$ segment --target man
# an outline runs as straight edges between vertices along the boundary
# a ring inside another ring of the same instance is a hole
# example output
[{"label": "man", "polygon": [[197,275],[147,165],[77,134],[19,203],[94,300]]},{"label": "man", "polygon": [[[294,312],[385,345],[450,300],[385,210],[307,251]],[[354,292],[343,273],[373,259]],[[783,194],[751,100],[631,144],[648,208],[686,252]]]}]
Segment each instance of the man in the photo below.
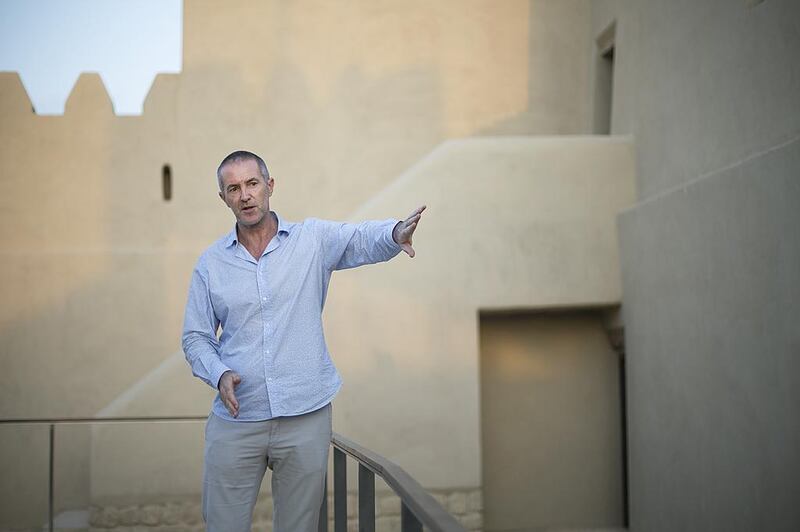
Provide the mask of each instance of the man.
[{"label": "man", "polygon": [[310,532],[316,529],[324,489],[331,432],[331,401],[342,384],[324,343],[321,315],[331,274],[335,270],[389,260],[403,250],[413,259],[412,237],[425,206],[419,208],[403,221],[390,220],[351,224],[308,219],[300,223],[289,223],[270,210],[269,201],[275,185],[263,160],[252,152],[238,151],[226,156],[217,169],[219,196],[236,217],[235,228],[202,253],[194,269],[186,309],[182,346],[193,374],[219,391],[206,424],[202,512],[208,532],[250,532],[253,509],[266,467],[272,468],[273,526],[275,532]]}]

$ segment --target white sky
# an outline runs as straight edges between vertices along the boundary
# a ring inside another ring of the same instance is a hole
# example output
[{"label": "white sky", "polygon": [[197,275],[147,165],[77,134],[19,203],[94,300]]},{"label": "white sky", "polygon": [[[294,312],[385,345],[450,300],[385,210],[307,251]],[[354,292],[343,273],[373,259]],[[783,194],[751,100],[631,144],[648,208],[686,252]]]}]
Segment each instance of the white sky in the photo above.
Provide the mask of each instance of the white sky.
[{"label": "white sky", "polygon": [[66,101],[81,72],[99,72],[117,115],[139,115],[156,74],[160,72],[178,73],[182,67],[182,0],[0,0],[0,71],[18,71],[37,114],[62,115]]}]

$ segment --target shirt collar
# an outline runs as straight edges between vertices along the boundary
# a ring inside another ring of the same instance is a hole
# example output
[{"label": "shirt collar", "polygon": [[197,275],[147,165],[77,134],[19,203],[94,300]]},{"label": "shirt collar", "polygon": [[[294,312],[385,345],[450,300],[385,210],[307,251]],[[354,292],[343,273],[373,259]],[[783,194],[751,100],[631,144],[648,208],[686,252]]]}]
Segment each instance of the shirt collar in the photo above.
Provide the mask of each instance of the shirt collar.
[{"label": "shirt collar", "polygon": [[[284,221],[282,217],[278,213],[274,211],[269,212],[274,213],[278,222],[278,226],[277,233],[289,234],[290,229],[293,224]],[[234,223],[234,227],[228,234],[225,238],[225,247],[235,246],[238,242],[238,239],[236,227],[236,223]]]}]

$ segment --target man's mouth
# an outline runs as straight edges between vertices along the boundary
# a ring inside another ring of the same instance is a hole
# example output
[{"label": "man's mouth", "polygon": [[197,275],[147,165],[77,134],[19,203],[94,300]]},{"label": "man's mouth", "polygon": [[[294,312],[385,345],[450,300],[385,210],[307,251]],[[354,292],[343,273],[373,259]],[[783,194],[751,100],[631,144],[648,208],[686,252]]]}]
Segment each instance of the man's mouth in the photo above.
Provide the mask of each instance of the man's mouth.
[{"label": "man's mouth", "polygon": [[241,209],[242,212],[248,212],[256,208],[254,207],[256,206],[246,206]]}]

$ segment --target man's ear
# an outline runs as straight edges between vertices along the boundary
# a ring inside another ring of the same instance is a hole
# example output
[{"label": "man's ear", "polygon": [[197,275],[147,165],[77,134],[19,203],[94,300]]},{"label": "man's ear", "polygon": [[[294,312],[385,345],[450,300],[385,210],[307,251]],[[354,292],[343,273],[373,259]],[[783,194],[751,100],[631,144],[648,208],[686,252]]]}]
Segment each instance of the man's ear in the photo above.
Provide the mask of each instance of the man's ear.
[{"label": "man's ear", "polygon": [[273,192],[274,186],[274,180],[271,176],[267,181],[267,183],[268,195],[271,196]]},{"label": "man's ear", "polygon": [[222,191],[219,191],[218,194],[220,199],[227,205],[224,195]]}]

